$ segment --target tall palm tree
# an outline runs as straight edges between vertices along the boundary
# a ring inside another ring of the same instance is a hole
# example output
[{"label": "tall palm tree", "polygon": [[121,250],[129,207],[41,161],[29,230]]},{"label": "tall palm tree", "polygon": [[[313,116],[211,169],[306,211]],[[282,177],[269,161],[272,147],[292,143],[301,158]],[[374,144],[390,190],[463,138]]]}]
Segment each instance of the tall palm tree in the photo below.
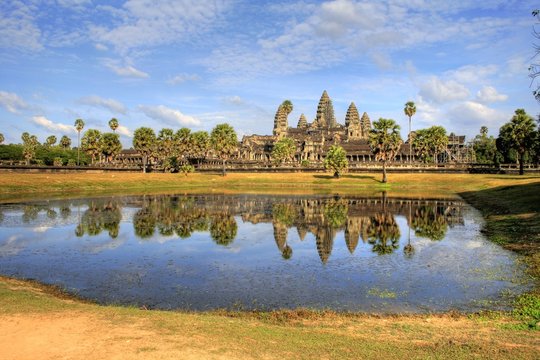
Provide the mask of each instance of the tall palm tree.
[{"label": "tall palm tree", "polygon": [[402,140],[399,134],[400,127],[391,119],[380,118],[378,121],[373,122],[373,128],[370,132],[369,139],[370,148],[375,155],[376,160],[381,161],[383,166],[383,175],[382,182],[387,183],[386,166],[386,162],[393,160],[399,150],[402,143]]},{"label": "tall palm tree", "polygon": [[0,144],[2,144],[3,143],[5,139],[3,134],[1,132],[0,135]]},{"label": "tall palm tree", "polygon": [[75,123],[74,125],[78,133],[78,138],[77,157],[77,166],[79,166],[80,162],[80,134],[83,129],[85,124],[83,120],[81,119],[76,119]]},{"label": "tall palm tree", "polygon": [[500,128],[499,137],[497,140],[497,147],[502,151],[510,149],[514,149],[519,154],[519,174],[524,175],[524,163],[525,153],[533,147],[537,135],[533,118],[526,113],[524,109],[517,109],[510,122],[506,123]]},{"label": "tall palm tree", "polygon": [[416,106],[414,102],[413,101],[409,101],[405,104],[404,111],[405,115],[408,116],[409,120],[409,130],[408,134],[409,148],[409,161],[412,162],[412,153],[411,134],[411,120],[412,116],[416,113]]},{"label": "tall palm tree", "polygon": [[226,159],[230,157],[237,149],[238,144],[237,135],[233,127],[226,123],[218,124],[212,131],[210,136],[210,140],[212,148],[219,157],[221,157],[223,164],[223,170],[222,175],[225,176],[226,174],[226,170],[225,165]]},{"label": "tall palm tree", "polygon": [[135,130],[133,138],[133,147],[142,155],[143,159],[143,173],[146,173],[147,162],[148,160],[148,156],[152,154],[156,146],[156,136],[154,131],[150,128],[142,127]]},{"label": "tall palm tree", "polygon": [[114,133],[116,132],[114,131],[118,128],[119,124],[118,120],[116,118],[112,118],[109,122],[109,126]]}]

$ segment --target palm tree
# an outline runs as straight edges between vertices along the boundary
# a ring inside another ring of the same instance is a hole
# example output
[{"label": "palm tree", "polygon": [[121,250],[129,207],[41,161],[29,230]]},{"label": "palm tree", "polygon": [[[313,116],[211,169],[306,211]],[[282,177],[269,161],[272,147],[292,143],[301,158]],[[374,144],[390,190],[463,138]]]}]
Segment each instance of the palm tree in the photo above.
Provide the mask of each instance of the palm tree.
[{"label": "palm tree", "polygon": [[497,146],[501,152],[509,149],[513,149],[519,154],[519,174],[524,175],[524,163],[525,153],[533,147],[537,135],[533,118],[526,113],[524,109],[517,109],[510,122],[506,123],[500,128],[499,137],[497,140]]},{"label": "palm tree", "polygon": [[83,120],[81,119],[76,119],[75,123],[74,125],[78,133],[78,138],[77,157],[77,166],[79,166],[80,162],[80,134],[83,129],[85,124]]},{"label": "palm tree", "polygon": [[119,135],[114,133],[104,133],[101,139],[101,152],[105,158],[105,162],[110,162],[121,152],[122,148],[121,141],[120,143]]},{"label": "palm tree", "polygon": [[411,133],[411,120],[412,116],[416,113],[416,106],[414,102],[413,101],[409,101],[405,104],[404,111],[405,115],[408,116],[409,120],[409,131],[408,135],[409,147],[409,162],[412,162],[412,154]]},{"label": "palm tree", "polygon": [[100,131],[95,129],[89,129],[84,133],[82,140],[82,147],[85,152],[90,155],[92,160],[91,159],[93,165],[96,158],[101,152],[101,139],[102,135]]},{"label": "palm tree", "polygon": [[446,149],[448,144],[448,137],[446,134],[446,130],[441,126],[433,126],[428,128],[429,140],[429,144],[433,153],[435,165],[438,163],[438,154]]},{"label": "palm tree", "polygon": [[118,120],[116,118],[112,118],[109,122],[109,126],[114,133],[116,132],[114,131],[118,128],[119,124]]},{"label": "palm tree", "polygon": [[53,135],[52,135],[46,138],[45,146],[46,145],[48,147],[52,147],[57,141],[57,137]]},{"label": "palm tree", "polygon": [[65,135],[63,135],[60,141],[60,143],[61,147],[65,150],[69,149],[69,148],[71,145],[71,139]]},{"label": "palm tree", "polygon": [[191,134],[190,137],[191,138],[190,143],[192,146],[192,151],[191,155],[196,158],[198,162],[202,159],[206,158],[208,152],[210,148],[210,139],[209,134],[205,131],[198,131]]},{"label": "palm tree", "polygon": [[395,157],[402,143],[402,140],[399,133],[400,127],[391,119],[380,118],[378,121],[373,122],[373,128],[370,132],[369,139],[370,148],[375,155],[375,159],[382,162],[383,168],[383,175],[382,182],[387,183],[386,167],[386,163]]},{"label": "palm tree", "polygon": [[210,136],[210,140],[212,148],[215,152],[218,157],[221,157],[223,164],[223,171],[222,173],[224,177],[226,173],[225,163],[227,158],[228,158],[237,150],[238,142],[236,133],[233,128],[229,124],[226,123],[222,124],[218,124],[212,131]]},{"label": "palm tree", "polygon": [[151,128],[146,127],[142,127],[135,130],[133,140],[133,147],[142,155],[143,159],[143,173],[146,173],[147,162],[148,160],[148,156],[153,153],[156,145],[156,136],[154,132]]},{"label": "palm tree", "polygon": [[1,132],[0,134],[0,144],[2,144],[5,140],[4,136]]}]

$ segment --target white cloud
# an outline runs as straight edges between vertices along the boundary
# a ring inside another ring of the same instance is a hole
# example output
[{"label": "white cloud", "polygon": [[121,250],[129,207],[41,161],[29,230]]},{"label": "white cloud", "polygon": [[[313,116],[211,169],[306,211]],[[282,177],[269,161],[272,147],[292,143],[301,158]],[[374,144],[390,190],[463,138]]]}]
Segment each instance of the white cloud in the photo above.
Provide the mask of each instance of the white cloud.
[{"label": "white cloud", "polygon": [[126,54],[132,49],[140,47],[150,47],[183,41],[205,32],[216,25],[221,14],[228,6],[228,2],[223,0],[185,0],[181,1],[171,0],[161,0],[159,4],[146,0],[129,0],[122,6],[119,24],[110,28],[100,25],[90,25],[90,35],[96,42],[110,44],[122,54]]},{"label": "white cloud", "polygon": [[161,105],[155,106],[151,106],[139,105],[139,109],[147,116],[156,120],[160,120],[173,125],[185,125],[183,126],[193,125],[195,126],[200,125],[200,120],[188,115],[184,114],[178,110],[169,108],[165,106]]},{"label": "white cloud", "polygon": [[131,132],[126,126],[121,125],[120,124],[116,130],[116,132],[120,134],[128,137],[132,137],[132,133]]},{"label": "white cloud", "polygon": [[474,101],[466,101],[455,106],[448,111],[449,120],[450,120],[454,128],[459,127],[464,130],[474,131],[474,130],[478,131],[481,126],[496,127],[501,125],[506,120],[507,116],[506,114]]},{"label": "white cloud", "polygon": [[112,62],[106,62],[105,65],[110,69],[116,73],[118,75],[124,77],[139,78],[143,79],[144,78],[148,78],[149,74],[137,69],[131,65],[121,66],[119,66]]},{"label": "white cloud", "polygon": [[235,105],[242,105],[245,103],[243,99],[239,96],[236,95],[234,96],[225,97],[223,100],[227,103],[229,103]]},{"label": "white cloud", "polygon": [[176,85],[186,82],[191,81],[196,81],[200,80],[200,77],[196,74],[180,74],[171,78],[167,81],[169,84]]},{"label": "white cloud", "polygon": [[17,94],[3,91],[0,91],[0,106],[4,107],[8,111],[12,113],[16,113],[23,109],[28,108],[28,106],[23,99],[18,96]]},{"label": "white cloud", "polygon": [[67,125],[59,123],[55,123],[52,121],[43,116],[33,116],[32,121],[37,125],[51,131],[59,132],[63,134],[67,134],[76,133],[75,127],[71,125]]},{"label": "white cloud", "polygon": [[493,87],[489,86],[485,86],[480,90],[478,91],[476,96],[476,100],[481,103],[489,103],[506,101],[508,98],[508,96],[504,94],[499,94],[497,90]]},{"label": "white cloud", "polygon": [[485,66],[471,65],[467,65],[451,71],[445,73],[446,76],[455,80],[461,83],[475,83],[484,82],[486,78],[492,75],[497,73],[498,69],[496,65],[491,64]]},{"label": "white cloud", "polygon": [[95,48],[100,51],[107,51],[108,49],[108,47],[100,43],[98,43],[94,45]]},{"label": "white cloud", "polygon": [[32,4],[26,4],[20,1],[3,2],[0,6],[0,48],[10,48],[19,50],[34,51],[39,51],[43,49],[41,38],[42,34],[35,21],[34,14],[38,12],[37,6]]},{"label": "white cloud", "polygon": [[426,101],[438,103],[440,104],[453,101],[466,99],[470,94],[468,89],[463,85],[453,80],[444,81],[435,76],[431,76],[428,80],[419,86],[420,90],[419,93]]},{"label": "white cloud", "polygon": [[125,106],[120,102],[116,100],[112,99],[102,98],[96,95],[92,95],[79,99],[79,103],[97,107],[102,107],[107,109],[114,113],[126,114],[127,110]]}]

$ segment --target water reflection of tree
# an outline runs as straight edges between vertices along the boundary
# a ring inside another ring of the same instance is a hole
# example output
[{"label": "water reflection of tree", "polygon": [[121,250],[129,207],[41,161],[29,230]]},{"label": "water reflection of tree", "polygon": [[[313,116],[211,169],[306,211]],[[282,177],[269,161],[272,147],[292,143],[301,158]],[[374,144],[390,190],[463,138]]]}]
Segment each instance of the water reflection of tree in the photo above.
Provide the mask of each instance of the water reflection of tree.
[{"label": "water reflection of tree", "polygon": [[236,221],[232,215],[225,213],[215,214],[211,219],[210,230],[210,234],[212,238],[218,245],[222,245],[227,246],[233,242],[237,234],[237,225]]},{"label": "water reflection of tree", "polygon": [[142,208],[135,213],[133,219],[133,223],[135,235],[142,239],[146,239],[151,237],[154,235],[156,224],[156,217],[149,208]]},{"label": "water reflection of tree", "polygon": [[292,226],[296,222],[298,215],[298,205],[291,203],[277,203],[272,206],[273,229],[275,242],[283,258],[287,260],[291,258],[293,251],[291,246],[287,242],[288,232],[288,228]]},{"label": "water reflection of tree", "polygon": [[75,234],[79,237],[85,234],[92,236],[99,235],[103,230],[108,231],[110,237],[114,238],[118,237],[120,222],[122,218],[121,209],[117,201],[110,200],[93,200],[89,202],[88,209],[83,213],[75,230]]},{"label": "water reflection of tree", "polygon": [[368,242],[373,246],[372,250],[380,255],[389,254],[399,247],[400,230],[394,216],[387,212],[377,214],[371,217],[367,232],[368,232]]},{"label": "water reflection of tree", "polygon": [[417,208],[414,213],[411,222],[411,224],[417,236],[428,238],[432,240],[441,240],[445,237],[448,227],[447,219],[444,214],[444,208],[432,205],[424,205]]}]

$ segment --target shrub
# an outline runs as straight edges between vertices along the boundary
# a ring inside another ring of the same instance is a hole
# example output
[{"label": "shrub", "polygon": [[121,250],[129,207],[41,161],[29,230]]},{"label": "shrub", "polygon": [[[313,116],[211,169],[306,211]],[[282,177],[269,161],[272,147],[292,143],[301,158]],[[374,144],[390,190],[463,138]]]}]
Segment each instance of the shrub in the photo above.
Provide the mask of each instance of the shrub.
[{"label": "shrub", "polygon": [[195,169],[192,165],[188,164],[185,164],[180,167],[180,171],[186,176],[189,174],[187,173],[191,173],[195,171]]},{"label": "shrub", "polygon": [[63,159],[60,157],[55,157],[53,163],[54,166],[63,166]]}]

